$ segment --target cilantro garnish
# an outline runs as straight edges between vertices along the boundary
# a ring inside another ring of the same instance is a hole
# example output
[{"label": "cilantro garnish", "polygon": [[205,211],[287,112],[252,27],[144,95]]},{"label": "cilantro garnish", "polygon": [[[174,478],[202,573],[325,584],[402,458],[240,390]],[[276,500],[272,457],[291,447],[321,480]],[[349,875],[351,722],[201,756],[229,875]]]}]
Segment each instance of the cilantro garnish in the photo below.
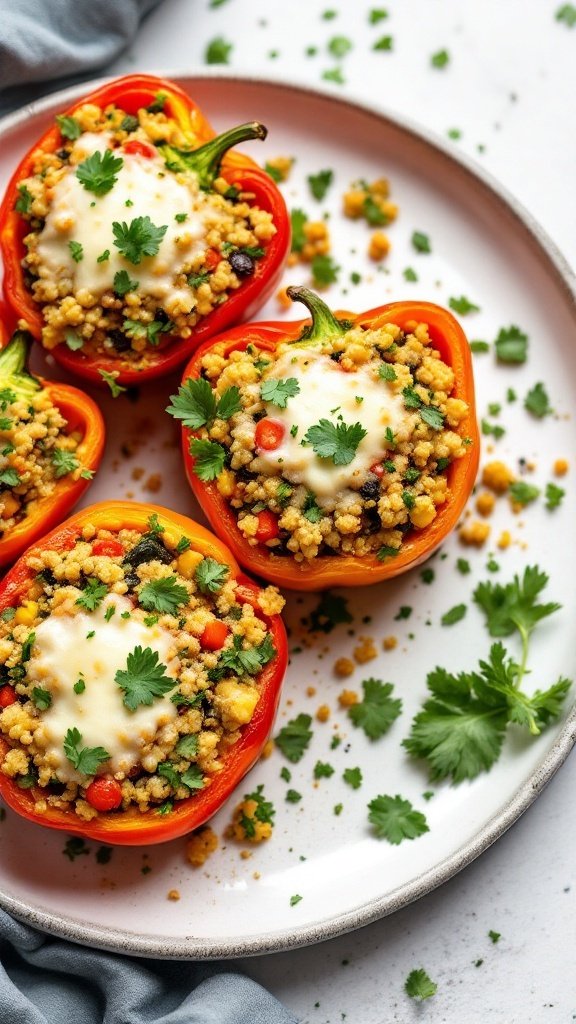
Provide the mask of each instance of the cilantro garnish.
[{"label": "cilantro garnish", "polygon": [[418,282],[418,276],[415,270],[411,267],[406,267],[403,272],[403,276],[406,281],[411,282]]},{"label": "cilantro garnish", "polygon": [[226,451],[219,443],[193,438],[190,444],[190,453],[194,459],[194,472],[202,481],[210,481],[216,478],[220,473],[224,467],[226,456]]},{"label": "cilantro garnish", "polygon": [[516,630],[520,633],[523,645],[523,664],[526,664],[529,638],[538,622],[559,610],[562,606],[554,601],[544,604],[537,603],[537,599],[548,583],[549,577],[536,566],[527,566],[521,579],[516,574],[512,581],[505,585],[488,581],[479,584],[473,594],[473,599],[486,615],[486,623],[490,636],[497,638],[509,636]]},{"label": "cilantro garnish", "polygon": [[35,686],[32,692],[32,700],[35,706],[40,710],[46,710],[52,705],[52,694],[43,687]]},{"label": "cilantro garnish", "polygon": [[122,297],[129,292],[134,291],[138,288],[139,282],[134,280],[130,279],[129,275],[126,270],[120,270],[115,274],[113,282],[113,289],[116,295]]},{"label": "cilantro garnish", "polygon": [[291,252],[301,252],[307,240],[304,227],[308,220],[307,214],[302,210],[298,208],[293,208],[290,213],[291,221],[292,238],[291,247]]},{"label": "cilantro garnish", "polygon": [[298,803],[302,798],[302,794],[294,789],[291,788],[286,791],[285,801],[292,803]]},{"label": "cilantro garnish", "polygon": [[80,122],[72,116],[62,115],[56,115],[56,121],[58,126],[63,137],[75,142],[82,133],[82,128]]},{"label": "cilantro garnish", "polygon": [[545,508],[549,510],[552,510],[558,507],[561,503],[565,495],[565,490],[559,487],[551,481],[546,486],[545,494],[546,500]]},{"label": "cilantro garnish", "polygon": [[476,354],[480,353],[484,353],[489,351],[490,347],[489,343],[483,340],[473,340],[469,342],[471,352]]},{"label": "cilantro garnish", "polygon": [[51,459],[57,479],[75,470],[80,465],[76,456],[73,452],[56,447],[51,451]]},{"label": "cilantro garnish", "polygon": [[390,35],[386,35],[381,37],[373,44],[372,49],[376,51],[382,51],[389,52],[393,50],[393,37]]},{"label": "cilantro garnish", "polygon": [[411,237],[412,247],[418,252],[428,254],[432,251],[430,240],[427,234],[418,231],[414,231]]},{"label": "cilantro garnish", "polygon": [[155,611],[161,614],[175,615],[179,606],[188,601],[188,593],[185,587],[177,583],[176,576],[168,576],[148,582],[140,591],[138,597],[139,604],[148,611]]},{"label": "cilantro garnish", "polygon": [[342,59],[352,48],[352,42],[345,36],[338,35],[331,38],[328,43],[328,50],[335,59]]},{"label": "cilantro garnish", "polygon": [[414,839],[429,831],[425,815],[414,809],[411,803],[400,796],[379,795],[369,803],[369,820],[373,826],[377,838],[385,839],[393,845],[398,845],[405,839]]},{"label": "cilantro garnish", "polygon": [[107,262],[110,258],[110,250],[106,248],[97,258],[97,263],[102,263]]},{"label": "cilantro garnish", "polygon": [[168,98],[167,94],[161,91],[156,93],[153,101],[146,108],[147,111],[151,113],[158,113],[164,111],[165,105]]},{"label": "cilantro garnish", "polygon": [[449,307],[454,311],[463,316],[473,312],[478,312],[481,308],[469,300],[466,296],[463,295],[459,297],[449,297]]},{"label": "cilantro garnish", "polygon": [[555,14],[555,20],[564,23],[567,27],[572,28],[576,26],[576,6],[570,3],[566,3],[558,8]]},{"label": "cilantro garnish", "polygon": [[379,378],[388,382],[392,382],[397,380],[397,374],[394,368],[391,364],[386,363],[382,363],[379,367],[378,372]]},{"label": "cilantro garnish", "polygon": [[76,727],[68,729],[64,738],[63,747],[65,755],[75,769],[79,772],[85,775],[94,775],[99,765],[110,759],[110,754],[102,747],[90,748],[86,747],[79,749],[79,745],[82,740],[82,735]]},{"label": "cilantro garnish", "polygon": [[329,169],[319,171],[316,175],[309,175],[307,179],[312,195],[319,201],[323,200],[333,180],[333,171]]},{"label": "cilantro garnish", "polygon": [[171,405],[166,410],[171,416],[182,421],[183,425],[189,429],[196,430],[203,426],[210,427],[216,418],[228,419],[242,408],[239,389],[235,386],[227,388],[219,398],[205,379],[201,378],[187,379],[183,385],[179,387],[178,394],[170,396]]},{"label": "cilantro garnish", "polygon": [[265,798],[263,790],[263,785],[259,785],[254,792],[244,795],[243,801],[249,801],[255,805],[250,815],[242,813],[240,819],[240,823],[247,838],[252,838],[256,835],[255,821],[273,824],[273,820],[275,815],[275,809],[272,803]]},{"label": "cilantro garnish", "polygon": [[445,49],[441,49],[433,54],[430,59],[431,66],[437,69],[444,69],[449,64],[450,60],[449,52]]},{"label": "cilantro garnish", "polygon": [[161,697],[176,686],[176,680],[166,675],[166,667],[160,662],[158,653],[149,647],[143,648],[138,644],[133,651],[127,655],[127,666],[125,670],[116,670],[115,681],[124,692],[123,704],[130,710],[135,711],[139,705],[151,705],[154,698]]},{"label": "cilantro garnish", "polygon": [[271,378],[262,382],[260,391],[263,402],[269,402],[281,408],[286,408],[288,399],[296,396],[301,390],[296,378],[279,379]]},{"label": "cilantro garnish", "polygon": [[307,520],[312,523],[316,523],[320,521],[324,514],[323,510],[317,505],[314,493],[308,492],[305,498],[302,513]]},{"label": "cilantro garnish", "polygon": [[437,993],[437,983],[433,982],[425,970],[421,968],[411,971],[406,980],[404,987],[406,992],[410,997],[422,1000],[431,997]]},{"label": "cilantro garnish", "polygon": [[108,386],[113,398],[117,398],[122,393],[126,391],[126,387],[119,385],[116,380],[119,375],[119,371],[112,371],[110,372],[105,370],[99,369],[98,372],[102,379]]},{"label": "cilantro garnish", "polygon": [[190,759],[197,755],[198,749],[198,736],[194,734],[190,734],[188,735],[184,735],[178,742],[175,749],[176,754],[184,758]]},{"label": "cilantro garnish", "polygon": [[494,344],[498,360],[507,363],[524,363],[527,357],[528,337],[518,326],[512,325],[508,328],[501,328]]},{"label": "cilantro garnish", "polygon": [[303,440],[311,444],[316,455],[320,458],[331,458],[335,465],[347,465],[353,461],[358,447],[363,438],[367,435],[367,431],[358,422],[349,426],[341,420],[335,424],[326,419],[321,419],[319,423],[309,428]]},{"label": "cilantro garnish", "polygon": [[313,281],[316,286],[325,287],[336,282],[341,268],[336,264],[331,256],[327,254],[316,254],[311,261],[311,266]]},{"label": "cilantro garnish", "polygon": [[389,557],[396,557],[399,553],[399,548],[396,548],[389,545],[382,545],[379,549],[376,556],[379,561],[383,561]]},{"label": "cilantro garnish", "polygon": [[248,675],[256,675],[271,660],[275,657],[276,653],[270,634],[268,634],[259,646],[243,648],[243,638],[237,635],[233,637],[232,647],[224,649],[219,657],[217,667],[209,670],[209,679],[218,680],[228,673],[233,673],[239,676]]},{"label": "cilantro garnish", "polygon": [[76,241],[72,240],[68,242],[68,247],[73,261],[78,263],[83,260],[84,255],[83,248],[82,244]]},{"label": "cilantro garnish", "polygon": [[310,614],[310,630],[329,633],[339,624],[353,622],[353,617],[348,608],[348,599],[327,591],[322,594],[316,607]]},{"label": "cilantro garnish", "polygon": [[89,578],[81,594],[75,603],[89,611],[95,611],[109,591],[107,585],[94,578]]},{"label": "cilantro garnish", "polygon": [[26,185],[18,185],[18,197],[14,205],[15,211],[25,215],[30,212],[30,209],[34,199],[33,195],[31,194]]},{"label": "cilantro garnish", "polygon": [[153,256],[157,254],[162,240],[167,230],[167,225],[157,226],[153,224],[148,215],[134,219],[129,223],[116,221],[112,223],[115,245],[129,262],[135,265],[139,264],[144,256]]},{"label": "cilantro garnish", "polygon": [[274,739],[275,744],[290,762],[297,763],[301,759],[308,747],[313,734],[310,728],[312,720],[310,715],[302,713],[282,727]]},{"label": "cilantro garnish", "polygon": [[373,678],[370,678],[362,682],[364,696],[362,701],[351,706],[348,710],[348,716],[356,727],[361,727],[371,740],[379,739],[387,732],[402,710],[402,701],[398,699],[392,699],[393,685]]},{"label": "cilantro garnish", "polygon": [[205,50],[205,54],[204,58],[206,64],[228,64],[230,54],[233,48],[233,45],[220,36],[215,38],[209,42]]},{"label": "cilantro garnish", "polygon": [[463,619],[467,612],[467,608],[466,604],[462,603],[454,606],[441,616],[441,624],[444,626],[449,626],[455,624]]},{"label": "cilantro garnish", "polygon": [[95,152],[76,167],[76,176],[85,189],[100,197],[108,193],[114,186],[117,180],[117,176],[122,167],[124,162],[121,157],[115,157],[110,149],[106,149],[104,153]]},{"label": "cilantro garnish", "polygon": [[341,85],[345,84],[345,79],[342,72],[341,67],[336,68],[327,70],[322,73],[322,77],[324,80],[336,82],[334,83]]},{"label": "cilantro garnish", "polygon": [[353,789],[359,789],[363,780],[361,768],[357,767],[352,768],[346,768],[342,775],[343,780]]},{"label": "cilantro garnish", "polygon": [[488,662],[480,661],[478,671],[453,675],[442,668],[436,668],[427,676],[427,684],[432,696],[426,700],[421,711],[413,718],[411,735],[402,742],[412,756],[427,759],[431,781],[451,776],[454,783],[474,778],[483,771],[488,771],[499,757],[507,726],[510,721],[527,728],[535,736],[558,714],[571,684],[569,680],[562,679],[545,691],[538,690],[530,697],[518,688],[524,670],[511,659],[506,660],[506,651],[500,642],[491,646]]},{"label": "cilantro garnish", "polygon": [[217,593],[225,583],[229,573],[229,567],[210,557],[204,557],[196,568],[194,576],[195,581],[198,588],[203,594]]},{"label": "cilantro garnish", "polygon": [[389,15],[388,10],[381,8],[376,8],[370,10],[368,18],[370,25],[378,24],[381,20],[385,20]]},{"label": "cilantro garnish", "polygon": [[508,493],[513,502],[523,506],[528,504],[537,499],[540,494],[540,488],[535,485],[529,484],[524,481],[515,481],[509,485]]},{"label": "cilantro garnish", "polygon": [[17,471],[10,467],[0,471],[0,485],[3,485],[7,487],[16,487],[20,482],[20,477]]},{"label": "cilantro garnish", "polygon": [[548,396],[543,382],[537,382],[534,386],[527,394],[524,401],[524,407],[535,416],[538,418],[542,418],[549,414],[553,411],[550,405]]}]

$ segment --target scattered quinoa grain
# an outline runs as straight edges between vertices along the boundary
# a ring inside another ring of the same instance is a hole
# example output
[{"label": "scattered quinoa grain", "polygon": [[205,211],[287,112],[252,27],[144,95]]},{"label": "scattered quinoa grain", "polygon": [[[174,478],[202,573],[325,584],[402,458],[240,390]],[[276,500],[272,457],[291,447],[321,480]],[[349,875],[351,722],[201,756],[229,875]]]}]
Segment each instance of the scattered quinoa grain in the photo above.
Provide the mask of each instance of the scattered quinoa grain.
[{"label": "scattered quinoa grain", "polygon": [[194,833],[188,840],[186,844],[185,853],[187,861],[195,868],[203,866],[210,855],[218,848],[219,842],[218,838],[214,831],[207,825]]},{"label": "scattered quinoa grain", "polygon": [[495,495],[487,490],[478,495],[476,502],[476,509],[478,513],[484,517],[487,517],[491,515],[495,505]]},{"label": "scattered quinoa grain", "polygon": [[469,546],[481,547],[487,540],[490,533],[490,525],[475,519],[464,524],[459,531],[459,539],[462,544]]},{"label": "scattered quinoa grain", "polygon": [[330,709],[328,705],[324,704],[319,706],[316,712],[316,719],[321,722],[326,722],[330,717]]},{"label": "scattered quinoa grain", "polygon": [[383,232],[377,230],[371,237],[368,249],[368,255],[371,260],[377,262],[385,258],[389,253],[391,246],[388,236]]},{"label": "scattered quinoa grain", "polygon": [[498,549],[504,550],[510,546],[512,540],[510,532],[508,530],[504,530],[500,535],[497,542]]},{"label": "scattered quinoa grain", "polygon": [[569,468],[569,464],[567,460],[563,458],[558,458],[560,459],[555,460],[553,467],[554,474],[557,476],[563,476],[567,473]]},{"label": "scattered quinoa grain", "polygon": [[377,656],[377,651],[373,639],[366,637],[361,637],[360,642],[353,652],[354,659],[359,664],[363,664],[373,659]]},{"label": "scattered quinoa grain", "polygon": [[352,706],[358,703],[358,695],[355,691],[349,690],[343,690],[338,696],[338,702],[342,708],[347,708]]},{"label": "scattered quinoa grain", "polygon": [[309,697],[314,697],[316,694],[316,688],[312,686],[308,686],[306,690],[306,695]]},{"label": "scattered quinoa grain", "polygon": [[276,299],[279,306],[283,309],[287,309],[291,308],[293,304],[292,301],[288,295],[286,288],[280,288],[276,295]]},{"label": "scattered quinoa grain", "polygon": [[175,889],[170,889],[167,894],[167,899],[171,901],[176,901],[180,900],[181,896],[179,890]]},{"label": "scattered quinoa grain", "polygon": [[160,473],[156,473],[150,475],[147,479],[144,485],[144,489],[152,493],[156,493],[160,491],[162,487],[162,477]]},{"label": "scattered quinoa grain", "polygon": [[515,479],[515,475],[504,462],[496,460],[485,464],[482,475],[482,484],[497,494],[503,494],[507,491],[509,486]]},{"label": "scattered quinoa grain", "polygon": [[334,664],[334,671],[337,676],[343,677],[347,677],[353,674],[355,667],[353,661],[345,656],[336,660]]},{"label": "scattered quinoa grain", "polygon": [[398,641],[396,636],[391,635],[384,638],[382,647],[386,651],[390,651],[396,648]]}]

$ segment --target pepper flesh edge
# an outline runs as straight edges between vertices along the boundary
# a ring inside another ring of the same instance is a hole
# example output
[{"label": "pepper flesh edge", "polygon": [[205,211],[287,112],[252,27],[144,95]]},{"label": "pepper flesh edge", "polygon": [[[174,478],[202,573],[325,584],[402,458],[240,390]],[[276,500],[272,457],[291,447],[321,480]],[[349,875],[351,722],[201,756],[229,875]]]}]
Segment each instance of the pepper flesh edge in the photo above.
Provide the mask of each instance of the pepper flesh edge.
[{"label": "pepper flesh edge", "polygon": [[[200,320],[187,340],[167,335],[163,344],[147,353],[148,365],[143,369],[135,369],[121,358],[87,357],[81,350],[71,351],[62,343],[51,350],[55,360],[70,372],[105,387],[99,371],[117,372],[116,382],[124,386],[134,386],[166,375],[184,363],[203,340],[244,319],[250,319],[272,294],[278,286],[290,248],[290,221],[283,197],[273,181],[248,155],[231,151],[222,159],[221,174],[230,185],[254,194],[254,204],[272,214],[277,232],[267,244],[265,256],[257,261],[254,274],[243,282],[226,301]],[[13,174],[0,207],[0,244],[4,265],[3,296],[18,318],[26,320],[30,333],[39,341],[43,323],[41,312],[25,285],[21,262],[26,250],[22,240],[31,228],[14,208],[18,195],[18,183],[31,175],[35,155],[40,150],[52,152],[59,148],[61,136],[59,128],[53,125],[23,158]],[[62,114],[72,117],[77,109],[88,102],[104,106],[114,101],[130,114],[149,104],[160,91],[166,96],[165,109],[181,127],[194,133],[200,146],[215,137],[215,131],[194,102],[176,83],[149,75],[130,75],[106,83],[82,97]]]},{"label": "pepper flesh edge", "polygon": [[[73,516],[30,548],[0,584],[0,612],[9,607],[25,593],[35,574],[25,566],[25,558],[46,548],[61,550],[73,544],[87,523],[114,532],[124,528],[147,532],[149,516],[156,514],[160,525],[165,527],[165,536],[172,536],[176,542],[183,533],[188,536],[196,550],[228,566],[231,574],[239,582],[238,595],[240,601],[252,604],[266,624],[276,649],[276,655],[257,676],[260,695],[252,720],[243,730],[240,739],[228,751],[223,769],[215,775],[206,787],[195,795],[175,803],[173,811],[163,817],[155,809],[145,812],[134,810],[101,813],[97,819],[83,823],[74,812],[50,808],[42,813],[34,810],[35,800],[46,798],[41,786],[22,791],[13,780],[0,773],[0,795],[6,804],[22,816],[38,824],[111,845],[135,846],[157,844],[177,838],[197,828],[215,814],[259,757],[272,729],[287,663],[287,640],[284,626],[279,615],[266,615],[258,605],[259,586],[243,574],[233,555],[222,542],[199,524],[184,516],[160,506],[117,501],[110,501],[89,507]],[[0,756],[4,756],[9,746],[0,736]]]},{"label": "pepper flesh edge", "polygon": [[[194,461],[189,452],[189,443],[194,431],[182,427],[182,444],[185,469],[189,483],[212,527],[230,548],[239,562],[251,572],[283,588],[304,591],[319,591],[340,586],[363,586],[391,579],[423,563],[436,551],[456,525],[473,488],[479,464],[480,438],[476,416],[471,354],[466,337],[459,324],[448,311],[432,303],[411,301],[391,303],[357,315],[342,310],[333,314],[339,319],[352,321],[354,325],[377,329],[390,322],[402,327],[411,320],[428,324],[434,347],[438,349],[441,357],[455,372],[453,396],[467,401],[469,411],[460,426],[461,433],[473,440],[467,455],[452,462],[447,472],[450,495],[431,524],[402,542],[398,555],[380,561],[376,556],[327,555],[299,563],[287,556],[276,556],[264,546],[251,546],[239,530],[236,517],[227,500],[220,495],[215,482],[202,482],[193,471]],[[203,357],[217,344],[223,345],[225,356],[236,349],[245,349],[248,344],[272,352],[283,342],[297,341],[311,320],[255,323],[232,330],[218,338],[213,338],[198,349],[184,371],[183,380],[199,376]]]}]

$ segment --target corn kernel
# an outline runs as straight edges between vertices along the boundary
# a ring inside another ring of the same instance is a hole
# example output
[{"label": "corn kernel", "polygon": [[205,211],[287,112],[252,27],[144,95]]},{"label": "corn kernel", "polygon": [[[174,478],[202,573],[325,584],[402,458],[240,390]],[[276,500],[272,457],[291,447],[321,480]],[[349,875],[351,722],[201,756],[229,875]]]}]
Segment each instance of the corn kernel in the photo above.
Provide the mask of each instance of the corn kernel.
[{"label": "corn kernel", "polygon": [[25,601],[16,611],[14,618],[14,623],[24,625],[32,625],[38,613],[38,604],[34,601]]},{"label": "corn kernel", "polygon": [[197,567],[203,559],[202,553],[189,549],[179,556],[177,562],[177,568],[179,573],[186,579],[191,579],[193,576]]},{"label": "corn kernel", "polygon": [[235,487],[235,478],[233,473],[227,469],[223,469],[217,478],[216,483],[218,491],[223,497],[228,498],[232,497]]}]

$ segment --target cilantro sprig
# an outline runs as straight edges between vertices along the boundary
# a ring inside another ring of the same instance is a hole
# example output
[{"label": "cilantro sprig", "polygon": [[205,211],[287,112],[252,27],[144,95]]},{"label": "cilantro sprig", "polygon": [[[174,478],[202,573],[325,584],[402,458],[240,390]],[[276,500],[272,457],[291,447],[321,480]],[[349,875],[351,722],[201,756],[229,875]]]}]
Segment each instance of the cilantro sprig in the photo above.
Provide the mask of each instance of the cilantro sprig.
[{"label": "cilantro sprig", "polygon": [[429,831],[425,815],[415,809],[410,802],[400,796],[379,795],[369,803],[369,821],[374,827],[375,835],[379,838],[385,839],[393,845],[399,845],[404,839],[414,839]]},{"label": "cilantro sprig", "polygon": [[296,378],[279,379],[271,378],[262,383],[260,391],[262,400],[273,404],[282,409],[286,408],[288,399],[296,396],[301,390]]},{"label": "cilantro sprig", "polygon": [[194,459],[193,472],[202,480],[207,482],[215,479],[220,473],[224,467],[226,456],[226,451],[222,445],[208,440],[193,438],[190,443],[189,450]]},{"label": "cilantro sprig", "polygon": [[488,631],[493,638],[509,637],[516,629],[520,635],[522,643],[522,660],[520,668],[523,674],[526,669],[530,636],[538,623],[561,608],[557,602],[539,603],[537,599],[547,585],[549,578],[538,566],[527,566],[521,579],[517,574],[509,584],[503,584],[489,580],[479,583],[473,594],[473,599],[485,614]]},{"label": "cilantro sprig", "polygon": [[393,685],[373,678],[370,678],[362,682],[364,696],[362,701],[350,706],[348,710],[348,715],[354,725],[363,729],[366,735],[372,740],[378,739],[387,733],[393,723],[401,713],[403,702],[399,699],[393,699],[391,695],[394,689]]},{"label": "cilantro sprig", "polygon": [[170,397],[171,404],[165,410],[174,418],[182,421],[183,425],[189,429],[196,430],[204,426],[210,427],[216,419],[228,419],[242,408],[239,389],[235,386],[227,388],[219,398],[204,378],[189,379],[179,387],[178,394]]},{"label": "cilantro sprig", "polygon": [[94,775],[99,765],[110,759],[110,754],[102,747],[91,748],[87,747],[80,748],[79,746],[82,741],[82,735],[76,726],[67,730],[63,743],[64,753],[74,768],[79,772],[87,776]]},{"label": "cilantro sprig", "polygon": [[99,606],[108,592],[107,585],[94,578],[89,578],[82,592],[75,603],[88,611],[95,611]]},{"label": "cilantro sprig", "polygon": [[135,711],[139,705],[151,705],[154,699],[163,696],[176,686],[176,680],[166,674],[166,666],[160,662],[158,653],[149,647],[143,648],[138,644],[132,652],[128,654],[126,668],[117,670],[115,677],[115,681],[124,693],[123,702],[130,711]]},{"label": "cilantro sprig", "polygon": [[423,968],[412,970],[406,979],[404,987],[406,993],[412,998],[423,1000],[431,997],[435,995],[438,988],[437,983],[432,980]]},{"label": "cilantro sprig", "polygon": [[232,647],[225,648],[219,656],[217,666],[209,670],[208,674],[211,681],[217,681],[225,675],[232,673],[241,677],[245,675],[257,675],[265,665],[275,657],[276,651],[271,637],[268,633],[264,639],[258,646],[243,648],[243,637],[236,634],[233,638]]},{"label": "cilantro sprig", "polygon": [[229,574],[229,567],[210,557],[204,557],[195,570],[194,578],[199,590],[204,594],[217,593],[224,584]]},{"label": "cilantro sprig", "polygon": [[290,762],[295,763],[300,761],[308,747],[313,734],[310,728],[312,721],[311,715],[300,713],[297,717],[291,720],[284,726],[280,730],[274,739],[275,745]]},{"label": "cilantro sprig", "polygon": [[153,611],[163,614],[175,615],[179,606],[187,602],[189,594],[185,587],[178,583],[175,576],[168,576],[150,581],[143,586],[138,595],[139,604],[148,611]]},{"label": "cilantro sprig", "polygon": [[167,225],[157,226],[147,216],[134,218],[130,223],[113,221],[112,226],[114,238],[114,243],[126,260],[135,265],[139,264],[145,256],[153,256],[158,253],[162,240],[167,230]]},{"label": "cilantro sprig", "polygon": [[103,152],[96,152],[92,154],[78,165],[76,171],[76,176],[84,188],[99,197],[108,193],[114,186],[117,180],[117,176],[123,166],[124,160],[120,157],[115,157],[111,150],[107,149]]},{"label": "cilantro sprig", "polygon": [[341,420],[335,424],[324,418],[317,424],[310,427],[306,433],[304,441],[311,445],[318,458],[331,459],[335,465],[347,465],[353,462],[358,446],[368,433],[359,422],[349,425]]}]

